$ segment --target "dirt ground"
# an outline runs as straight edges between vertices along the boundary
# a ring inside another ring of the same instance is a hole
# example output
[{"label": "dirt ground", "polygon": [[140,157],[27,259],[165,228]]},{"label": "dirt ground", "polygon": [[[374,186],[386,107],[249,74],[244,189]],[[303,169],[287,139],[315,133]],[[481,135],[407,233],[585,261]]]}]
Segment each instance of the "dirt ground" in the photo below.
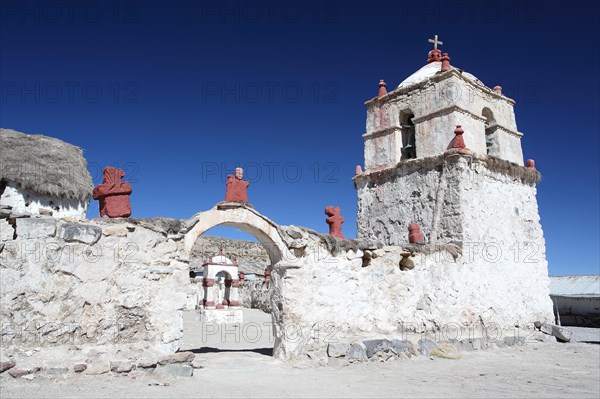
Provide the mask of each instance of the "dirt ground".
[{"label": "dirt ground", "polygon": [[70,373],[58,377],[39,372],[33,380],[15,379],[5,373],[0,376],[0,397],[82,398],[247,397],[477,397],[520,397],[600,398],[600,345],[585,343],[530,343],[520,346],[462,353],[462,358],[457,360],[421,357],[384,363],[365,363],[339,367],[284,363],[269,356],[273,343],[269,331],[269,316],[258,311],[247,311],[243,328],[220,330],[205,326],[195,320],[193,313],[185,313],[184,344],[182,350],[192,350],[204,368],[195,369],[192,377],[157,376],[142,371],[121,375],[106,374],[94,376]]}]

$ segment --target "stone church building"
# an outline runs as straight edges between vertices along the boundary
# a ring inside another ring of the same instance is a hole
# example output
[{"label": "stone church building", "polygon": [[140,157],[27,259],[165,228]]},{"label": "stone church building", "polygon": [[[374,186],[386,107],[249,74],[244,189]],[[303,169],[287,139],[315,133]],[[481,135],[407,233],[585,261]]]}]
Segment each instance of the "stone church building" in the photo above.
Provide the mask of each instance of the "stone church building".
[{"label": "stone church building", "polygon": [[[358,196],[357,239],[346,239],[297,226],[281,226],[248,205],[250,198],[240,202],[223,201],[184,220],[168,219],[107,218],[75,222],[46,216],[26,218],[0,214],[2,230],[0,281],[2,339],[8,351],[63,342],[72,359],[85,359],[90,348],[116,352],[140,363],[139,354],[160,356],[180,349],[183,337],[183,315],[191,282],[189,275],[195,245],[203,234],[216,226],[236,227],[256,237],[268,254],[266,307],[272,312],[275,358],[324,357],[331,337],[364,349],[363,341],[383,338],[404,343],[406,332],[441,334],[440,340],[457,343],[475,336],[495,337],[533,330],[535,321],[553,322],[544,238],[537,206],[536,185],[541,177],[532,160],[524,161],[514,110],[514,101],[503,95],[500,87],[489,88],[474,76],[450,64],[450,57],[437,49],[437,37],[424,65],[389,92],[382,80],[377,96],[366,102],[367,111],[363,167],[358,166],[353,180]],[[215,257],[204,265],[206,279],[198,307],[233,310],[240,305],[237,291],[243,289],[235,263]],[[38,329],[41,339],[35,342],[24,340],[20,334],[35,325],[47,326],[60,319],[63,328]],[[224,295],[216,297],[208,281],[224,270]],[[76,201],[84,201],[91,188],[82,178],[80,191],[68,197],[81,212]],[[38,246],[53,249],[43,256],[21,250]],[[48,187],[35,186],[36,191],[47,193]]]}]

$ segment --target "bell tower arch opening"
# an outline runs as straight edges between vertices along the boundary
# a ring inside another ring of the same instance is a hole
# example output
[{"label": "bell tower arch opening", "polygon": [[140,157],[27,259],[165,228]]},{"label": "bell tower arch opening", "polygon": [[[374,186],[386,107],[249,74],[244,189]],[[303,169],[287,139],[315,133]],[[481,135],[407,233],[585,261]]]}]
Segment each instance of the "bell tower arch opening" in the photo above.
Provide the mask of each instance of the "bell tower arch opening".
[{"label": "bell tower arch opening", "polygon": [[482,111],[482,115],[485,119],[485,133],[486,151],[487,155],[498,156],[499,154],[499,146],[498,139],[496,131],[497,127],[497,123],[492,111],[489,107],[484,107]]},{"label": "bell tower arch opening", "polygon": [[402,130],[402,153],[401,160],[413,159],[417,158],[416,147],[416,131],[415,126],[412,120],[414,117],[414,113],[408,109],[400,112],[400,122]]}]

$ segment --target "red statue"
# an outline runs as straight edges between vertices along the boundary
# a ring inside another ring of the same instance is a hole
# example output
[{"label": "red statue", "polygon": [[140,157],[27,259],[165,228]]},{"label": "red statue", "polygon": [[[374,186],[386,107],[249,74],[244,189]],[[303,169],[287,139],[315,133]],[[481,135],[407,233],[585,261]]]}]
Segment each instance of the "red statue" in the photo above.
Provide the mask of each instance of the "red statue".
[{"label": "red statue", "polygon": [[536,169],[535,165],[535,161],[532,159],[528,159],[526,162],[526,167],[532,169]]},{"label": "red statue", "polygon": [[327,206],[325,209],[325,213],[328,217],[325,222],[329,225],[329,234],[337,238],[345,239],[345,238],[342,232],[342,223],[344,222],[344,218],[340,214],[340,207]]},{"label": "red statue", "polygon": [[121,181],[125,175],[125,171],[108,166],[103,169],[103,182],[94,189],[92,194],[94,199],[99,201],[99,210],[100,216],[108,216],[109,218],[128,217],[131,215],[131,207],[129,198],[132,192],[132,188],[130,183]]},{"label": "red statue", "polygon": [[248,197],[247,190],[250,183],[242,180],[243,176],[243,169],[239,167],[235,169],[235,175],[227,175],[226,189],[225,202],[237,202],[241,203],[248,204]]}]

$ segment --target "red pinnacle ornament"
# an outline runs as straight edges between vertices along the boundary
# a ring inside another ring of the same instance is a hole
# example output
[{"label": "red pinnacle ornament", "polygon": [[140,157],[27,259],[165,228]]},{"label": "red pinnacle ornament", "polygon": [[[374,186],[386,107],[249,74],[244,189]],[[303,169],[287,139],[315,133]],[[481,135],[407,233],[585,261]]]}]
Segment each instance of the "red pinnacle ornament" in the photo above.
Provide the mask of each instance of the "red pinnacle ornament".
[{"label": "red pinnacle ornament", "polygon": [[452,68],[450,64],[450,58],[448,55],[448,53],[444,53],[441,59],[442,64],[441,67],[441,72],[445,72],[450,70]]},{"label": "red pinnacle ornament", "polygon": [[466,148],[464,141],[463,135],[464,131],[461,126],[462,125],[456,125],[456,128],[454,132],[455,136],[454,140],[453,140],[451,148],[459,149],[463,149]]},{"label": "red pinnacle ornament", "polygon": [[420,228],[418,224],[414,222],[413,222],[408,225],[409,235],[409,243],[424,243],[424,238],[420,230]]},{"label": "red pinnacle ornament", "polygon": [[464,131],[460,125],[456,125],[456,129],[454,131],[455,136],[451,143],[450,148],[446,150],[446,154],[457,154],[468,155],[472,152],[466,147],[463,136]]},{"label": "red pinnacle ornament", "polygon": [[428,56],[427,63],[436,62],[438,62],[442,60],[442,53],[440,50],[436,49],[429,51]]},{"label": "red pinnacle ornament", "polygon": [[380,80],[379,84],[378,97],[381,97],[387,94],[386,83],[385,84],[384,80]]},{"label": "red pinnacle ornament", "polygon": [[527,168],[536,169],[535,166],[535,161],[532,159],[528,159],[526,162],[526,166]]}]

